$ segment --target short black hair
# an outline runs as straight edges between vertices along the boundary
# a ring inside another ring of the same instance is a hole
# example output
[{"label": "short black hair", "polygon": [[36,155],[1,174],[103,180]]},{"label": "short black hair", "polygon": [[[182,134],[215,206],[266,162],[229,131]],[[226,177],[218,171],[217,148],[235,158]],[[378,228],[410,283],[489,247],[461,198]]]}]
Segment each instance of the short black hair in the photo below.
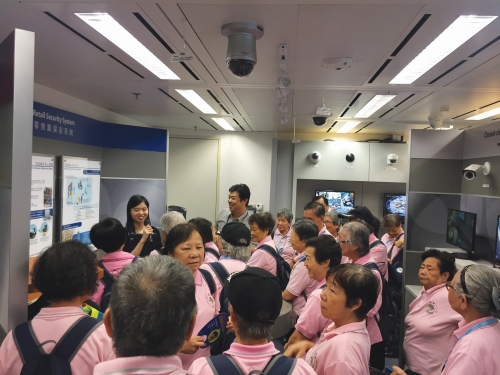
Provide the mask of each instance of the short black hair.
[{"label": "short black hair", "polygon": [[173,227],[169,233],[167,237],[163,251],[163,255],[169,255],[174,256],[174,249],[179,245],[187,241],[191,236],[195,232],[199,233],[196,227],[192,224],[186,223],[182,223],[184,224],[179,224]]},{"label": "short black hair", "polygon": [[304,219],[293,224],[292,228],[300,240],[303,241],[309,240],[310,238],[317,237],[318,235],[319,230],[317,226],[312,220]]},{"label": "short black hair", "polygon": [[230,187],[229,190],[230,193],[235,192],[237,192],[240,200],[247,200],[246,205],[247,206],[248,206],[250,199],[250,191],[249,187],[245,184],[237,184]]},{"label": "short black hair", "polygon": [[212,227],[212,223],[208,220],[207,219],[198,217],[199,218],[194,218],[190,220],[189,219],[189,223],[194,225],[201,236],[204,244],[208,243],[213,241]]},{"label": "short black hair", "polygon": [[329,202],[327,198],[324,196],[320,195],[318,196],[314,196],[312,200],[314,202],[320,203],[316,201],[321,200],[322,200],[324,204],[328,207],[329,206]]},{"label": "short black hair", "polygon": [[[137,206],[142,203],[145,203],[149,212],[149,202],[144,196],[140,195],[133,195],[129,200],[127,204],[127,218],[126,227],[129,231],[134,232],[135,232],[135,230],[133,220],[131,214],[131,209]],[[149,219],[149,213],[148,211],[148,216],[145,220]]]},{"label": "short black hair", "polygon": [[430,257],[438,259],[438,266],[441,275],[446,272],[450,273],[447,281],[451,281],[457,271],[456,265],[455,263],[455,259],[452,254],[445,251],[441,251],[436,249],[430,249],[423,252],[421,256],[422,260],[423,261]]},{"label": "short black hair", "polygon": [[366,318],[366,314],[375,306],[378,297],[379,289],[379,281],[370,269],[364,266],[356,264],[341,264],[328,270],[326,278],[327,280],[336,284],[343,289],[346,296],[346,307],[350,308],[355,305],[358,301],[361,301],[361,306],[353,312],[360,321]]},{"label": "short black hair", "polygon": [[400,227],[402,223],[402,217],[397,214],[386,214],[383,218],[383,224],[385,228],[392,227]]},{"label": "short black hair", "polygon": [[251,225],[256,224],[259,228],[260,230],[267,231],[269,236],[269,234],[271,234],[274,229],[275,224],[275,220],[270,212],[266,212],[261,214],[259,213],[255,213],[250,216],[248,220],[249,225]]},{"label": "short black hair", "polygon": [[315,215],[319,218],[325,215],[325,210],[324,206],[317,202],[315,202],[314,201],[306,204],[304,208],[304,211],[311,210],[313,210]]},{"label": "short black hair", "polygon": [[306,247],[313,247],[315,250],[315,258],[317,263],[322,263],[329,259],[329,266],[330,268],[339,264],[340,264],[342,257],[342,252],[340,246],[333,236],[327,235],[319,235],[321,236],[313,237],[306,241]]},{"label": "short black hair", "polygon": [[119,250],[127,241],[127,233],[120,221],[114,218],[106,218],[93,226],[90,231],[90,240],[95,247],[107,253],[111,253]]},{"label": "short black hair", "polygon": [[66,242],[57,243],[45,250],[34,265],[32,272],[32,280],[33,284],[44,296],[48,301],[69,301],[77,297],[90,296],[94,293],[97,287],[97,267],[96,255],[90,250],[88,246],[78,241],[71,240]]}]

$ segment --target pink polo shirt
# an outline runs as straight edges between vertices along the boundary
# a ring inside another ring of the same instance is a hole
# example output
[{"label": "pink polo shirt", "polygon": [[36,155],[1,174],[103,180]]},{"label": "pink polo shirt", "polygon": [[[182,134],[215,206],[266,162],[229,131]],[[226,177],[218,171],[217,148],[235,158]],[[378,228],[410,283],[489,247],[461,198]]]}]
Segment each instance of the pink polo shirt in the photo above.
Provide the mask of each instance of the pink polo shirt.
[{"label": "pink polo shirt", "polygon": [[[118,252],[109,253],[105,254],[102,259],[102,263],[111,274],[115,277],[121,272],[123,268],[131,263],[136,256],[124,251],[116,251]],[[100,304],[105,287],[101,280],[99,280],[97,290],[90,299],[99,304]]]},{"label": "pink polo shirt", "polygon": [[323,226],[319,232],[319,235],[328,235],[333,236],[327,229],[325,224],[323,224]]},{"label": "pink polo shirt", "polygon": [[321,312],[320,297],[322,291],[321,287],[325,285],[325,280],[318,283],[318,288],[311,293],[304,308],[303,308],[295,326],[296,330],[309,339],[314,342],[317,340],[319,334],[333,322],[329,319],[324,317]]},{"label": "pink polo shirt", "polygon": [[427,290],[427,292],[423,287],[418,297],[409,305],[410,311],[405,320],[406,331],[403,346],[405,353],[406,363],[409,369],[415,372],[428,375],[437,375],[441,374],[442,367],[444,362],[448,357],[452,349],[456,342],[453,332],[458,328],[458,324],[463,318],[452,309],[448,301],[448,292],[444,283]]},{"label": "pink polo shirt", "polygon": [[[230,274],[243,271],[247,266],[244,262],[240,260],[224,258],[218,261],[226,270]],[[211,273],[215,283],[217,292],[216,307],[217,311],[220,310],[220,302],[219,298],[223,288],[223,284],[220,282],[219,278],[215,272],[208,264],[203,264],[199,267],[206,270]]]},{"label": "pink polo shirt", "polygon": [[[273,356],[279,353],[272,342],[264,345],[256,345],[252,346],[235,343],[232,343],[229,350],[225,351],[224,354],[229,355],[234,359],[244,374],[248,374],[254,370],[263,371],[272,357]],[[200,358],[193,363],[189,370],[189,374],[200,375],[213,375],[213,371],[205,358]],[[296,365],[291,373],[294,375],[315,375],[315,373],[311,367],[302,359],[297,359]]]},{"label": "pink polo shirt", "polygon": [[277,274],[277,263],[274,257],[266,252],[265,250],[259,250],[259,247],[265,244],[277,250],[271,236],[267,236],[256,246],[252,255],[247,264],[250,267],[258,267],[266,270],[276,276]]},{"label": "pink polo shirt", "polygon": [[[372,345],[382,341],[381,333],[377,323],[375,319],[382,304],[382,290],[383,286],[382,281],[380,274],[377,270],[372,270],[373,274],[376,276],[379,281],[379,292],[375,306],[367,313],[366,321],[367,323],[367,329],[370,336],[371,343]],[[358,264],[363,265],[370,263],[376,263],[370,252],[364,256],[357,260],[354,264]]]},{"label": "pink polo shirt", "polygon": [[295,264],[291,272],[289,282],[286,288],[290,293],[297,297],[292,301],[292,321],[295,322],[298,316],[301,314],[302,310],[306,304],[306,298],[308,299],[311,293],[318,288],[319,282],[310,278],[309,278],[307,269],[304,264],[305,254],[299,254],[294,260]]},{"label": "pink polo shirt", "polygon": [[[389,237],[387,233],[382,236],[381,241],[385,244],[387,252],[388,254],[391,249],[394,243],[397,236],[393,238]],[[394,246],[390,257],[391,261],[399,254],[402,248],[399,247],[395,245]],[[401,239],[405,240],[404,239],[404,234],[397,240]],[[402,229],[401,233],[405,233]]]},{"label": "pink polo shirt", "polygon": [[[385,279],[388,280],[388,276],[387,269],[388,265],[387,254],[387,250],[384,244],[382,243],[370,249],[370,254],[375,261],[379,269],[383,274]],[[369,239],[369,243],[370,245],[379,239],[371,232]]]},{"label": "pink polo shirt", "polygon": [[496,375],[500,374],[500,356],[498,353],[498,344],[500,341],[500,325],[498,321],[493,325],[484,327],[476,330],[463,337],[463,335],[476,324],[479,324],[493,318],[491,315],[474,321],[468,324],[463,321],[459,324],[460,328],[455,331],[454,335],[457,340],[462,337],[457,343],[453,349],[448,359],[442,375]]},{"label": "pink polo shirt", "polygon": [[365,321],[352,323],[336,328],[334,323],[324,330],[323,334],[314,347],[309,350],[306,356],[306,361],[315,371],[317,375],[329,375],[333,374],[352,375],[369,375],[370,340]]},{"label": "pink polo shirt", "polygon": [[93,375],[135,375],[139,374],[158,375],[187,375],[186,371],[182,370],[182,365],[181,361],[177,356],[157,357],[140,356],[138,357],[124,357],[111,360],[97,365],[94,369]]},{"label": "pink polo shirt", "polygon": [[[209,252],[205,252],[205,257],[204,262],[205,264],[207,263],[216,262],[220,259],[218,259],[213,254]],[[205,248],[209,248],[212,249],[218,253],[216,254],[219,254],[219,250],[217,246],[216,246],[214,242],[209,242],[204,244]]]},{"label": "pink polo shirt", "polygon": [[291,233],[291,227],[284,237],[277,228],[274,235],[274,242],[277,250],[284,260],[289,263],[295,256],[295,252],[293,248],[290,244],[289,241]]},{"label": "pink polo shirt", "polygon": [[[32,321],[32,326],[34,334],[40,344],[52,339],[57,343],[71,326],[79,319],[84,316],[88,316],[78,307],[57,307],[55,308],[42,308]],[[87,375],[92,373],[93,369],[97,364],[115,358],[111,339],[107,334],[104,325],[100,324],[90,335],[85,341],[74,357],[70,364],[73,375]],[[20,374],[23,365],[11,331],[7,335],[0,348],[0,375],[9,375]],[[46,353],[50,353],[56,344],[49,342],[42,346]]]},{"label": "pink polo shirt", "polygon": [[[197,336],[199,331],[215,316],[219,313],[218,312],[216,301],[219,297],[216,292],[213,296],[210,293],[210,288],[199,271],[197,271],[195,275],[195,294],[197,305],[197,316],[193,332],[193,336]],[[182,362],[182,367],[186,370],[189,368],[193,361],[198,358],[210,355],[210,347],[198,350],[193,354],[189,354],[179,353],[179,357]]]}]

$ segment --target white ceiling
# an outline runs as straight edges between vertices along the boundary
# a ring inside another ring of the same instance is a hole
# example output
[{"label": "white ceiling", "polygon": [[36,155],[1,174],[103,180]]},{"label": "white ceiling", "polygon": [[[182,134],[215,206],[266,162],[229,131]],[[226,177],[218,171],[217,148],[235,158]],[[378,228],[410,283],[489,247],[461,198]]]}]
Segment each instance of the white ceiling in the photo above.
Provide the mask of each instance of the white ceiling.
[{"label": "white ceiling", "polygon": [[[218,126],[176,92],[175,88],[192,88],[215,108],[220,108],[207,90],[211,91],[231,113],[219,112],[240,131],[292,131],[293,120],[281,125],[276,90],[279,73],[278,46],[286,43],[288,47],[288,73],[292,80],[292,89],[288,97],[288,117],[295,117],[298,132],[334,132],[376,94],[398,95],[394,99],[351,131],[367,134],[403,134],[414,128],[427,128],[429,115],[436,115],[446,105],[445,122],[460,128],[491,123],[492,118],[472,123],[464,120],[466,112],[479,113],[500,106],[500,102],[489,107],[480,108],[500,100],[500,39],[473,57],[468,56],[500,36],[500,17],[468,41],[411,85],[388,85],[389,81],[451,23],[460,15],[500,15],[500,1],[428,0],[359,0],[315,1],[261,0],[258,5],[249,0],[220,0],[138,1],[126,3],[116,0],[104,2],[63,0],[58,2],[30,1],[19,3],[7,0],[0,7],[0,41],[16,28],[34,31],[36,35],[36,55],[35,80],[43,85],[156,127],[215,130]],[[75,12],[108,12],[180,77],[181,81],[162,81],[74,15]],[[222,24],[238,21],[257,23],[264,29],[264,35],[257,43],[257,64],[252,75],[242,80],[233,77],[224,65],[228,39],[219,34]],[[134,13],[140,14],[146,21],[177,54],[183,50],[182,32],[184,24],[187,54],[195,57],[187,65],[199,79],[195,79],[183,66],[169,61],[172,55],[137,18]],[[321,67],[322,60],[336,57],[352,57],[353,65],[349,70],[334,72]],[[323,104],[323,92],[326,106],[332,110],[332,117],[323,128],[314,126],[309,115]],[[431,15],[395,56],[391,55],[425,14]],[[48,12],[105,51],[100,50],[43,12]],[[132,72],[108,56],[113,55],[137,73]],[[463,60],[467,60],[438,80],[434,80]],[[374,75],[389,58],[390,62],[374,80]],[[132,93],[141,93],[137,101]]]}]

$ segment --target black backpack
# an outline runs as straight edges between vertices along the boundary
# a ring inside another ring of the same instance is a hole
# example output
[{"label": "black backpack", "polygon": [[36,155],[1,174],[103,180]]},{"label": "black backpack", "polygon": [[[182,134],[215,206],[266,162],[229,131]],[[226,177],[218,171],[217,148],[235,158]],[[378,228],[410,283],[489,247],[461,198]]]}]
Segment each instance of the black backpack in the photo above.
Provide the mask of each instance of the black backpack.
[{"label": "black backpack", "polygon": [[66,332],[53,349],[50,354],[46,354],[43,348],[44,343],[55,342],[51,340],[41,343],[39,343],[32,330],[31,321],[20,325],[15,328],[13,334],[14,340],[22,361],[23,365],[20,375],[72,375],[70,363],[87,338],[102,322],[90,317],[84,316],[75,322]]},{"label": "black backpack", "polygon": [[215,250],[211,248],[207,247],[205,247],[205,253],[209,253],[214,256],[218,261],[220,258],[220,254]]},{"label": "black backpack", "polygon": [[363,265],[372,270],[378,271],[382,280],[382,304],[379,310],[379,318],[377,322],[381,332],[382,337],[384,341],[389,341],[390,338],[393,331],[396,326],[398,318],[398,309],[396,303],[393,299],[393,290],[383,276],[376,264],[372,262]]},{"label": "black backpack", "polygon": [[261,245],[257,250],[263,250],[272,256],[273,256],[276,261],[277,265],[277,277],[282,291],[285,290],[289,281],[290,277],[291,270],[289,264],[279,255],[275,249],[268,245]]},{"label": "black backpack", "polygon": [[[108,307],[111,295],[112,288],[115,280],[114,276],[108,271],[101,260],[98,264],[103,269],[104,273],[103,277],[99,280],[104,284],[104,289],[101,300],[100,307],[100,311],[104,313]],[[134,257],[131,263],[133,263],[140,257]]]},{"label": "black backpack", "polygon": [[[250,374],[273,375],[287,375],[292,374],[297,362],[296,358],[286,357],[280,354],[275,354],[270,360],[263,371],[255,370],[250,372]],[[206,357],[206,358],[214,374],[215,375],[241,375],[243,372],[235,360],[230,355],[221,355]]]}]

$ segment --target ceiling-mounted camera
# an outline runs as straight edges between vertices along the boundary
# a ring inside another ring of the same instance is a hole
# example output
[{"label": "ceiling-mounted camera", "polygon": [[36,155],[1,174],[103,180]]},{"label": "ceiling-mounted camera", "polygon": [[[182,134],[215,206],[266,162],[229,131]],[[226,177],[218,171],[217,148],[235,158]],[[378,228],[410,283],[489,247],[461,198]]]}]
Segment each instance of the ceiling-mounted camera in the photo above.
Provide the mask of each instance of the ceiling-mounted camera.
[{"label": "ceiling-mounted camera", "polygon": [[313,123],[317,126],[321,126],[325,125],[329,116],[321,115],[315,114],[317,115],[312,115]]},{"label": "ceiling-mounted camera", "polygon": [[320,153],[316,151],[314,151],[308,155],[308,158],[310,162],[314,163],[318,163],[321,157]]},{"label": "ceiling-mounted camera", "polygon": [[465,179],[470,180],[474,179],[476,176],[476,172],[480,169],[482,169],[484,175],[488,175],[490,173],[491,167],[489,162],[485,162],[484,165],[474,164],[472,164],[465,168],[462,173]]},{"label": "ceiling-mounted camera", "polygon": [[226,63],[230,72],[238,78],[244,78],[250,75],[253,71],[254,67],[257,62],[256,45],[256,40],[263,36],[263,28],[255,24],[246,22],[236,22],[223,25],[221,29],[221,33],[228,38],[228,46],[226,58]]}]

